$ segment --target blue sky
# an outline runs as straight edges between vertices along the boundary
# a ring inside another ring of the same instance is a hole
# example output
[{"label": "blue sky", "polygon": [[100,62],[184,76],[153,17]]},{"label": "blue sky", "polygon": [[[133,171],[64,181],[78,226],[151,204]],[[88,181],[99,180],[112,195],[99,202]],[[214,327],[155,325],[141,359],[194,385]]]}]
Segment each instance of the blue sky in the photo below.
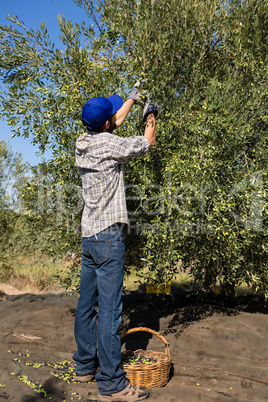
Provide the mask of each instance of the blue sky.
[{"label": "blue sky", "polygon": [[[18,16],[21,21],[23,21],[27,28],[39,29],[41,22],[44,22],[48,30],[52,42],[54,42],[59,49],[62,45],[58,37],[60,32],[57,21],[57,15],[61,13],[66,18],[70,18],[74,22],[80,23],[87,18],[86,12],[75,4],[72,0],[43,0],[39,1],[35,0],[13,0],[11,1],[1,1],[0,8],[0,24],[6,25],[11,24],[6,18],[8,14],[12,14]],[[46,153],[42,156],[38,156],[38,149],[32,145],[30,139],[25,139],[18,137],[11,138],[12,133],[10,128],[5,121],[0,120],[0,139],[3,139],[8,142],[14,153],[19,152],[21,153],[25,162],[28,161],[32,165],[36,165],[44,157],[48,159],[50,158],[50,152]]]}]

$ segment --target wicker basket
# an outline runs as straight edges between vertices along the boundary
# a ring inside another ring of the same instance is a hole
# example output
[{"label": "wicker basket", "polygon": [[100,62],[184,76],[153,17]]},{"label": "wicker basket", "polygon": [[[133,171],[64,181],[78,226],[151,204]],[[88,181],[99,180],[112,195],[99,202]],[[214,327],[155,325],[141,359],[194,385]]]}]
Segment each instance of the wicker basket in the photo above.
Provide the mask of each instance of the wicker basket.
[{"label": "wicker basket", "polygon": [[121,366],[127,373],[126,377],[131,384],[134,385],[144,386],[150,389],[153,388],[165,386],[168,381],[170,372],[171,364],[171,357],[170,352],[169,345],[165,338],[155,331],[151,329],[144,327],[137,327],[129,330],[121,336],[121,340],[126,336],[131,333],[142,331],[148,332],[156,336],[165,343],[165,352],[155,352],[148,350],[139,349],[133,352],[130,351],[122,352],[122,360],[127,356],[131,354],[136,354],[143,358],[152,358],[157,361],[144,364],[140,363],[136,363],[132,364],[122,363]]}]

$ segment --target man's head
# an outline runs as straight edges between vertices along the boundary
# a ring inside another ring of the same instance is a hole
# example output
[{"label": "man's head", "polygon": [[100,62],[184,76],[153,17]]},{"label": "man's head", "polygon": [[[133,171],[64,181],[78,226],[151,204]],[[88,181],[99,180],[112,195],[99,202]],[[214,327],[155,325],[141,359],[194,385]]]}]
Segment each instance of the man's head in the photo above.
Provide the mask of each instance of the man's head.
[{"label": "man's head", "polygon": [[93,98],[87,101],[82,110],[82,121],[85,126],[91,131],[102,131],[104,126],[104,131],[112,132],[115,128],[115,118],[114,116],[117,112],[122,106],[123,102],[122,98],[118,95],[113,95],[107,98],[103,97],[99,97]]}]

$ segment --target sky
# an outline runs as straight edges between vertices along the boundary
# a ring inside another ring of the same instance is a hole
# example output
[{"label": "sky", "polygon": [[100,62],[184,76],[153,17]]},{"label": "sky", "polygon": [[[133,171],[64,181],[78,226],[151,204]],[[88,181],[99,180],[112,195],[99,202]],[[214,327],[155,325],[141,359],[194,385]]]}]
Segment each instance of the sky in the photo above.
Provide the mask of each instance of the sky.
[{"label": "sky", "polygon": [[[75,23],[80,23],[87,18],[86,12],[75,4],[72,0],[16,0],[8,1],[0,0],[0,24],[5,25],[12,24],[5,18],[10,14],[17,16],[22,20],[27,28],[38,29],[40,28],[40,23],[44,22],[47,28],[51,41],[54,42],[56,47],[60,48],[63,46],[60,40],[58,39],[60,32],[57,20],[57,15],[62,13],[65,18],[69,18]],[[11,138],[11,130],[6,121],[0,119],[0,140],[5,140],[9,145],[14,153],[18,152],[22,154],[24,162],[28,162],[32,165],[35,165],[41,162],[42,158],[49,159],[51,158],[51,152],[46,152],[43,156],[38,155],[38,148],[32,145],[30,139],[26,139],[19,137],[15,137]]]}]

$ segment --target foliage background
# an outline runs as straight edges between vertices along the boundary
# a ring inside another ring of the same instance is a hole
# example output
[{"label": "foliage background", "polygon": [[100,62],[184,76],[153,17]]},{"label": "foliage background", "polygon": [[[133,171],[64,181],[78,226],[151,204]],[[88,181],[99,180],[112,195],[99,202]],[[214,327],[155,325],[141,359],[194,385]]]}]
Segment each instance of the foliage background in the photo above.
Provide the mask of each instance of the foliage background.
[{"label": "foliage background", "polygon": [[[138,264],[142,255],[149,268],[148,281],[155,273],[159,282],[166,281],[178,268],[179,260],[181,268],[192,273],[195,279],[195,290],[213,288],[216,280],[221,279],[223,292],[233,296],[235,285],[244,282],[268,296],[267,251],[267,34],[268,6],[261,0],[222,1],[216,0],[162,0],[103,1],[73,0],[85,10],[85,22],[78,26],[60,15],[58,19],[65,51],[60,51],[51,43],[46,27],[42,23],[39,31],[26,28],[17,18],[10,16],[11,26],[0,26],[0,45],[1,51],[0,72],[3,82],[1,93],[1,116],[5,116],[14,131],[14,135],[32,137],[42,152],[49,146],[53,151],[53,159],[34,168],[28,184],[21,191],[21,210],[34,221],[32,228],[38,228],[38,222],[42,222],[39,232],[42,236],[47,232],[47,249],[54,253],[79,250],[81,203],[80,179],[74,160],[75,139],[83,130],[80,120],[81,108],[88,98],[101,95],[107,96],[115,92],[126,98],[131,87],[137,80],[141,80],[141,88],[149,93],[159,103],[161,112],[158,118],[157,147],[143,158],[132,160],[126,167],[127,196],[132,226],[127,245],[128,264]],[[123,127],[118,131],[119,135],[144,134],[140,108],[135,107]]]}]

